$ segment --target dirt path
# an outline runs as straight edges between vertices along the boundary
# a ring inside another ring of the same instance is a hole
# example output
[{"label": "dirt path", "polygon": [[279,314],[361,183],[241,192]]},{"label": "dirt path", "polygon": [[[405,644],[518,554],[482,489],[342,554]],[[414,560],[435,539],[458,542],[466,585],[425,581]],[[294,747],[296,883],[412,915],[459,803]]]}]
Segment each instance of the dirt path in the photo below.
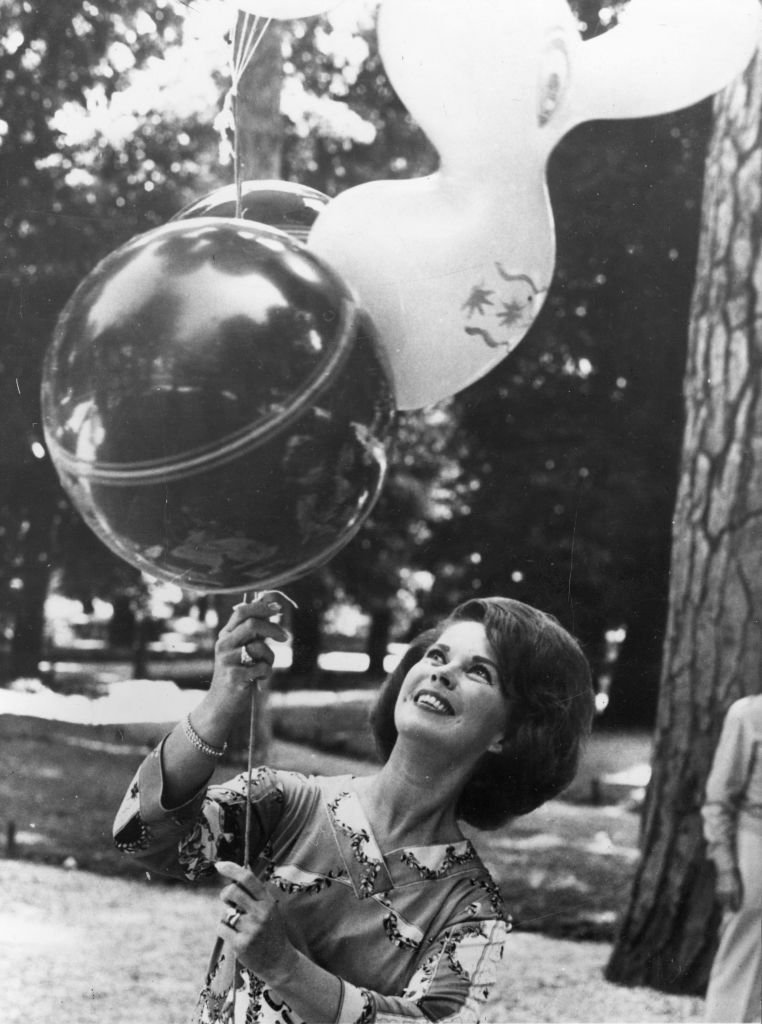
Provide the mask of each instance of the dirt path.
[{"label": "dirt path", "polygon": [[[185,1024],[206,965],[218,904],[214,892],[146,884],[15,861],[0,861],[0,976],[3,980],[2,1024]],[[665,996],[647,989],[623,989],[603,982],[601,971],[610,949],[603,944],[561,941],[534,934],[512,934],[506,949],[505,966],[485,1019],[493,1024],[516,1022],[700,1022],[703,1008],[702,1000]]]}]

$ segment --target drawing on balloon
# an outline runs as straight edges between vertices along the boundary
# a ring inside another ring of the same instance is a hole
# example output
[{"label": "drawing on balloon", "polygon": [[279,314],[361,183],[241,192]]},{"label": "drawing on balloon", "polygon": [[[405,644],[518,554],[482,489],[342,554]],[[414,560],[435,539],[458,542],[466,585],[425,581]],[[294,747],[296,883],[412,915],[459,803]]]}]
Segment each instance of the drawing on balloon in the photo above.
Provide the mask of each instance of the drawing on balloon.
[{"label": "drawing on balloon", "polygon": [[[505,348],[509,353],[521,341],[534,319],[547,294],[547,288],[538,288],[533,279],[524,273],[509,274],[500,262],[495,262],[495,269],[503,284],[493,288],[488,288],[484,279],[473,289],[461,308],[466,312],[469,323],[463,328],[468,337],[481,339],[487,347],[494,349]],[[495,333],[504,331],[508,333],[496,338]],[[473,317],[478,317],[479,322],[475,324],[471,322]]]}]

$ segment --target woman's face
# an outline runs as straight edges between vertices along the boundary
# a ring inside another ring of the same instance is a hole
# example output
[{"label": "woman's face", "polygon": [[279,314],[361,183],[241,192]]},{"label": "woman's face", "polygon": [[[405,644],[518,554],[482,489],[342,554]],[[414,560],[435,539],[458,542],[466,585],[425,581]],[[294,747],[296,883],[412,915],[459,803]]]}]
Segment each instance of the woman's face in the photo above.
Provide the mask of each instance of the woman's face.
[{"label": "woman's face", "polygon": [[495,655],[482,624],[474,621],[461,621],[448,626],[427,649],[423,658],[410,669],[402,684],[395,708],[395,723],[400,736],[434,743],[474,762],[487,750],[497,750],[505,732],[509,704],[503,693]]}]

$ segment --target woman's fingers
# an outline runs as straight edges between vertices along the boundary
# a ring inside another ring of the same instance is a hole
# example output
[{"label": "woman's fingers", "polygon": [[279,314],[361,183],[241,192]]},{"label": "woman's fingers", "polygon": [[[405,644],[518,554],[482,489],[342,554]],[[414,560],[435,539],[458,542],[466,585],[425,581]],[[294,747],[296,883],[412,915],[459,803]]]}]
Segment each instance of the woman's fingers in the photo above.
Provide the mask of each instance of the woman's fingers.
[{"label": "woman's fingers", "polygon": [[274,651],[263,641],[257,640],[252,643],[247,644],[241,647],[239,656],[241,664],[245,667],[252,667],[256,665],[264,664],[267,669],[271,668],[274,662]]},{"label": "woman's fingers", "polygon": [[215,863],[215,870],[240,888],[250,899],[259,900],[269,896],[269,891],[267,885],[259,880],[251,870],[233,862],[220,860]]},{"label": "woman's fingers", "polygon": [[272,672],[275,656],[269,642],[283,643],[289,639],[289,633],[275,620],[282,610],[283,604],[273,596],[265,594],[250,602],[242,602],[235,606],[228,622],[219,632],[215,646],[214,668],[210,691],[215,701],[221,701],[227,706],[232,701],[239,705],[250,693],[251,687],[267,679]]},{"label": "woman's fingers", "polygon": [[260,882],[252,872],[232,862],[223,862],[215,864],[216,870],[231,882],[220,891],[220,899],[230,909],[223,914],[222,924],[237,930],[238,922],[243,915],[248,915],[246,926],[265,919],[273,901],[267,886]]},{"label": "woman's fingers", "polygon": [[220,894],[227,905],[218,926],[218,936],[231,944],[236,956],[242,964],[266,980],[276,973],[282,971],[287,957],[296,954],[288,938],[277,900],[271,895],[272,887],[260,881],[250,870],[228,861],[221,861],[215,865],[218,872],[231,881]]},{"label": "woman's fingers", "polygon": [[282,612],[282,606],[274,599],[261,598],[256,601],[236,605],[227,624],[220,632],[220,640],[227,647],[241,647],[258,639],[271,639],[277,642],[286,642],[289,638],[289,633],[278,623],[272,621],[272,617]]}]

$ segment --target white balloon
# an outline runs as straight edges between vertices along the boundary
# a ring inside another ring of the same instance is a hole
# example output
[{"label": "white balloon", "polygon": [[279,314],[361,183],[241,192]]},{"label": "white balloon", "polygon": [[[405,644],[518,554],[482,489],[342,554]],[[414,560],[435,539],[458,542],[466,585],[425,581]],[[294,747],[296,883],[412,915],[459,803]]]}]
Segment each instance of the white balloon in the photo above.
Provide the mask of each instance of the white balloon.
[{"label": "white balloon", "polygon": [[693,104],[719,91],[745,68],[760,43],[760,5],[758,0],[631,0],[618,26],[585,44],[575,87],[574,111],[579,120],[623,118],[658,115]]},{"label": "white balloon", "polygon": [[490,0],[385,0],[380,12],[379,31],[383,62],[393,85],[440,154],[441,170],[428,178],[370,183],[343,192],[321,212],[310,233],[309,246],[338,270],[356,292],[375,325],[388,355],[400,409],[416,409],[447,397],[484,375],[518,344],[542,307],[554,272],[555,238],[544,173],[546,159],[558,136],[538,119],[538,83],[545,61],[556,58],[554,45],[546,55],[542,45],[550,7],[572,44],[581,45],[578,29],[565,0],[534,0],[518,3]]},{"label": "white balloon", "polygon": [[759,0],[632,0],[632,17],[599,39],[584,43],[566,0],[383,0],[379,22],[381,52],[387,73],[398,94],[440,153],[440,171],[424,179],[374,182],[347,190],[324,208],[312,228],[308,245],[345,277],[374,323],[388,355],[400,409],[416,409],[448,397],[484,375],[520,343],[544,303],[554,271],[555,235],[545,176],[547,158],[561,136],[581,121],[602,117],[630,117],[663,112],[693,103],[721,87],[748,63],[760,34]]},{"label": "white balloon", "polygon": [[312,16],[326,12],[336,6],[341,0],[232,0],[233,6],[242,11],[264,17],[285,20]]}]

